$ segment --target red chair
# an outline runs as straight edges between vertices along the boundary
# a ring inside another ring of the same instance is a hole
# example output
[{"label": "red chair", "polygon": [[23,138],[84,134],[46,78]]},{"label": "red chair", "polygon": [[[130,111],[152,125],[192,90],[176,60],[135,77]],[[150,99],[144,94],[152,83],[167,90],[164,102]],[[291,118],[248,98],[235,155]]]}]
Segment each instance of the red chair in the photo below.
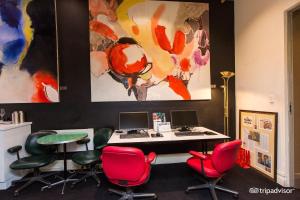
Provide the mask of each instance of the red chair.
[{"label": "red chair", "polygon": [[126,188],[126,192],[120,191],[114,189],[110,189],[108,191],[122,196],[121,200],[122,199],[129,199],[146,197],[147,198],[151,197],[157,199],[156,194],[152,193],[133,193],[132,188],[133,187],[141,185],[148,181],[150,174],[151,166],[151,162],[156,158],[156,154],[152,152],[147,156],[139,149],[131,147],[126,147],[108,146],[103,149],[102,154],[102,164],[104,173],[107,177],[110,182],[112,183]]},{"label": "red chair", "polygon": [[201,153],[194,151],[188,152],[194,156],[187,160],[187,164],[193,169],[195,170],[203,176],[205,180],[200,177],[198,177],[206,183],[202,185],[192,186],[187,188],[186,191],[187,193],[192,190],[203,189],[209,189],[212,196],[213,200],[217,200],[215,189],[234,194],[234,197],[238,197],[239,193],[235,191],[228,189],[218,185],[217,184],[225,174],[228,171],[234,166],[237,158],[237,155],[241,145],[241,140],[236,140],[234,141],[218,144],[214,149],[212,155],[205,155]]}]

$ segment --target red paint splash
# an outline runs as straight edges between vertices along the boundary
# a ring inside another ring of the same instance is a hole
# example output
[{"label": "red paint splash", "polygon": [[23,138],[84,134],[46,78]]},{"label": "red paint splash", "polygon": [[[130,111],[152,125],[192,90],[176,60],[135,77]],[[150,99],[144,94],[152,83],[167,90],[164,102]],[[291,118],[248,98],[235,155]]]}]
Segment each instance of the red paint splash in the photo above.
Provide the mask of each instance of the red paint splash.
[{"label": "red paint splash", "polygon": [[173,42],[173,46],[172,53],[177,55],[182,53],[184,49],[185,45],[185,36],[183,32],[181,31],[176,31],[174,40]]},{"label": "red paint splash", "polygon": [[188,72],[191,66],[190,64],[190,60],[186,58],[182,59],[180,62],[181,70],[185,72]]},{"label": "red paint splash", "polygon": [[33,79],[35,87],[35,91],[32,97],[32,102],[37,103],[48,103],[50,102],[46,96],[44,89],[44,87],[42,83],[52,86],[54,89],[58,91],[58,84],[56,78],[51,74],[47,72],[42,71],[38,71],[33,75]]},{"label": "red paint splash", "polygon": [[191,96],[187,88],[181,79],[179,79],[171,75],[166,77],[168,78],[167,79],[169,83],[169,87],[177,94],[181,96],[184,100],[191,100]]},{"label": "red paint splash", "polygon": [[162,49],[167,51],[172,54],[181,54],[185,46],[185,37],[184,33],[180,31],[176,31],[173,43],[173,49],[167,36],[165,30],[167,29],[163,26],[157,25],[157,27],[155,29],[155,34],[159,45]]},{"label": "red paint splash", "polygon": [[118,38],[117,36],[112,29],[103,23],[100,22],[95,20],[91,20],[89,24],[90,30],[95,32],[101,35],[109,38],[113,40],[117,40]]},{"label": "red paint splash", "polygon": [[160,47],[164,50],[165,50],[169,52],[171,51],[171,45],[166,35],[165,30],[166,28],[163,26],[158,25],[155,29],[155,34]]},{"label": "red paint splash", "polygon": [[132,27],[132,31],[135,35],[139,35],[139,31],[140,33],[139,28],[137,25],[133,25]]},{"label": "red paint splash", "polygon": [[131,45],[129,44],[116,44],[111,50],[109,54],[109,58],[111,65],[112,69],[117,73],[121,75],[125,75],[134,74],[141,72],[145,67],[147,64],[147,59],[145,55],[140,59],[142,60],[137,60],[135,63],[131,64],[127,64],[128,59],[127,58],[125,54],[123,52],[124,49],[129,47]]},{"label": "red paint splash", "polygon": [[161,4],[156,10],[153,15],[151,19],[151,30],[153,41],[155,44],[156,46],[158,43],[155,33],[155,28],[157,27],[159,20],[161,17],[161,16],[164,12],[166,7],[165,4]]}]

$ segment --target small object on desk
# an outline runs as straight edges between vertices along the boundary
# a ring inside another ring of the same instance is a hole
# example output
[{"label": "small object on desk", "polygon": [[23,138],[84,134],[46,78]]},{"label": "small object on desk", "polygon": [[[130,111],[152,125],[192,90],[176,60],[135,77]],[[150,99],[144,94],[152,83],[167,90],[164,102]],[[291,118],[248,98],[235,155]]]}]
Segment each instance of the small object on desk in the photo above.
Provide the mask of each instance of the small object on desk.
[{"label": "small object on desk", "polygon": [[19,124],[20,122],[19,118],[19,114],[18,111],[14,111],[12,114],[12,120],[13,124]]},{"label": "small object on desk", "polygon": [[203,133],[206,135],[218,135],[216,133],[209,131],[204,131]]},{"label": "small object on desk", "polygon": [[162,134],[158,132],[150,135],[152,136],[150,137],[164,137],[163,134]]},{"label": "small object on desk", "polygon": [[120,135],[120,139],[124,139],[135,138],[144,138],[149,137],[149,136],[148,132],[142,132],[138,133],[124,134]]},{"label": "small object on desk", "polygon": [[123,133],[123,131],[121,130],[117,130],[114,132],[119,133]]},{"label": "small object on desk", "polygon": [[197,131],[199,132],[193,131],[178,131],[180,132],[175,132],[175,135],[178,136],[195,136],[204,135],[204,132],[201,132]]},{"label": "small object on desk", "polygon": [[6,113],[4,108],[1,108],[0,111],[0,121],[4,121],[4,119],[5,113]]},{"label": "small object on desk", "polygon": [[171,123],[169,122],[158,122],[158,125],[156,133],[157,132],[161,133],[164,132],[170,132],[171,130]]},{"label": "small object on desk", "polygon": [[23,111],[19,111],[18,113],[19,117],[19,121],[20,123],[24,123],[25,121],[24,112]]}]

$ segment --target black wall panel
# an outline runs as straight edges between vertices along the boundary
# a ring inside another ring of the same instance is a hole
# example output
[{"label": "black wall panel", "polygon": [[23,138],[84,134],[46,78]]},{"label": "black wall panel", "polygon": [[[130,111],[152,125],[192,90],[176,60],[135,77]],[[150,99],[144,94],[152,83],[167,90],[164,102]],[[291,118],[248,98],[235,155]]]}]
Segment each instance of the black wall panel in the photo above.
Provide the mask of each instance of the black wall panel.
[{"label": "black wall panel", "polygon": [[[60,86],[64,86],[67,89],[60,91],[61,102],[53,104],[10,104],[0,105],[0,107],[4,107],[9,113],[15,110],[23,110],[26,114],[26,120],[33,122],[32,131],[44,129],[93,128],[107,126],[118,128],[118,113],[122,111],[133,111],[166,112],[169,120],[169,111],[173,109],[194,109],[198,111],[199,120],[201,125],[221,132],[223,131],[223,90],[219,86],[223,84],[219,72],[225,70],[234,71],[234,9],[233,2],[226,2],[221,5],[220,0],[202,1],[210,3],[210,28],[211,50],[211,82],[219,87],[212,89],[212,100],[206,101],[165,101],[143,102],[119,102],[91,103],[90,96],[90,74],[89,51],[88,4],[88,0],[57,0],[58,31],[59,45],[60,81]],[[235,94],[234,77],[230,81],[229,95],[230,93],[230,135],[235,137]]]}]

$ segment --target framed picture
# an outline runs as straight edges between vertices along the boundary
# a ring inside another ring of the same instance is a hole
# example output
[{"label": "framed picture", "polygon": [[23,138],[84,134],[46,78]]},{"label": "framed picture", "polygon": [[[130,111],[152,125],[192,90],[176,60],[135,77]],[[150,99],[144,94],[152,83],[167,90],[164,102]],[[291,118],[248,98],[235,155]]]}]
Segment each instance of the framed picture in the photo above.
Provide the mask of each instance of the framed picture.
[{"label": "framed picture", "polygon": [[209,19],[209,4],[201,2],[159,1],[148,1],[124,0],[120,1],[94,0],[89,0],[89,17],[90,51],[91,97],[91,102],[132,101],[155,101],[178,100],[211,100],[210,54]]},{"label": "framed picture", "polygon": [[59,96],[59,73],[58,48],[56,14],[56,0],[45,0],[41,1],[37,0],[16,0],[12,1],[1,1],[0,6],[1,13],[0,24],[0,89],[1,93],[0,98],[0,104],[15,103],[56,103],[60,101]]},{"label": "framed picture", "polygon": [[242,147],[245,149],[250,151],[250,166],[276,182],[277,168],[277,139],[278,113],[270,112],[257,111],[243,110],[239,110],[239,137],[242,141]]}]

